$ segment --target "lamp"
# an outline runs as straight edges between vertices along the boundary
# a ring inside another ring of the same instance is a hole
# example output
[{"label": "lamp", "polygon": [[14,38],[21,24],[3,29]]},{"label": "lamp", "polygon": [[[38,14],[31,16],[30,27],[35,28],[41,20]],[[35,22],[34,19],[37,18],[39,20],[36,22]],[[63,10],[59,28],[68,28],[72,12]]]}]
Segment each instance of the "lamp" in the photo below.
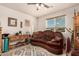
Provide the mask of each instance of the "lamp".
[{"label": "lamp", "polygon": [[43,3],[42,5],[41,3],[41,7],[44,7]]},{"label": "lamp", "polygon": [[44,4],[40,3],[37,3],[36,6],[38,11],[41,7],[44,7]]},{"label": "lamp", "polygon": [[36,6],[39,7],[39,4],[37,2]]},{"label": "lamp", "polygon": [[40,8],[41,8],[39,4],[38,3],[36,5],[38,11]]}]

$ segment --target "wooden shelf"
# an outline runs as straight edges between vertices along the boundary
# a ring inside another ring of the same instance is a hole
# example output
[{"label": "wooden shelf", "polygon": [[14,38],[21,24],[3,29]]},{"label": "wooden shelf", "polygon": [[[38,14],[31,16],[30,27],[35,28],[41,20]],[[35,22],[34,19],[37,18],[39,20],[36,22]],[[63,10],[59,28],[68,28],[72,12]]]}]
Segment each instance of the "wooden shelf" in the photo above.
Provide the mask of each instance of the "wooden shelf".
[{"label": "wooden shelf", "polygon": [[2,27],[0,27],[0,56],[2,52]]},{"label": "wooden shelf", "polygon": [[75,15],[77,16],[74,16],[74,46],[75,48],[79,48],[79,15]]},{"label": "wooden shelf", "polygon": [[[9,43],[17,41],[18,41],[18,43],[11,45],[9,44],[9,49],[12,49],[26,44],[25,40],[26,40],[31,36],[27,35],[10,35],[9,38]],[[23,42],[22,43],[22,41],[23,41]]]},{"label": "wooden shelf", "polygon": [[20,42],[18,43],[17,43],[13,45],[9,45],[9,50],[11,49],[15,49],[14,48],[26,45],[26,43],[24,42]]}]

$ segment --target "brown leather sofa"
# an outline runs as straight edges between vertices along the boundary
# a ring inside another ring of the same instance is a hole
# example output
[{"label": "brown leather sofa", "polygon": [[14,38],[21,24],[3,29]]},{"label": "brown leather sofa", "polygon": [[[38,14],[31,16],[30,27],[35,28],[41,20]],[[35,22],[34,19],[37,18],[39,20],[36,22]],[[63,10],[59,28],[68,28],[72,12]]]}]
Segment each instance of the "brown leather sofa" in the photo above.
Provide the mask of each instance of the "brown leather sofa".
[{"label": "brown leather sofa", "polygon": [[71,53],[71,56],[79,56],[79,48],[75,48],[77,49],[73,49]]},{"label": "brown leather sofa", "polygon": [[31,43],[33,45],[40,46],[46,49],[50,52],[56,54],[62,54],[63,52],[63,41],[64,37],[63,37],[62,33],[58,32],[55,32],[48,30],[44,31],[42,31],[34,32],[32,36]]}]

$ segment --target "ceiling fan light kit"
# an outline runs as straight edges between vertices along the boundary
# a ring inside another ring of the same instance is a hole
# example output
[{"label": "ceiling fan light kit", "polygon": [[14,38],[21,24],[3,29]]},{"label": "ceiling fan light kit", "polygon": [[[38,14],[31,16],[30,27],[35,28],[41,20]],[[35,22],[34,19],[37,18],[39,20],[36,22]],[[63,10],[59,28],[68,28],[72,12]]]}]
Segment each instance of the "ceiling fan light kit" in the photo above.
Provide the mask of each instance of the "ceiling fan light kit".
[{"label": "ceiling fan light kit", "polygon": [[36,6],[38,7],[39,5],[37,2]]},{"label": "ceiling fan light kit", "polygon": [[43,3],[42,5],[41,3],[41,7],[44,7]]},{"label": "ceiling fan light kit", "polygon": [[43,7],[48,8],[52,7],[50,6],[49,6],[43,3],[27,3],[27,5],[34,5],[38,8],[35,10],[39,11],[38,10]]}]

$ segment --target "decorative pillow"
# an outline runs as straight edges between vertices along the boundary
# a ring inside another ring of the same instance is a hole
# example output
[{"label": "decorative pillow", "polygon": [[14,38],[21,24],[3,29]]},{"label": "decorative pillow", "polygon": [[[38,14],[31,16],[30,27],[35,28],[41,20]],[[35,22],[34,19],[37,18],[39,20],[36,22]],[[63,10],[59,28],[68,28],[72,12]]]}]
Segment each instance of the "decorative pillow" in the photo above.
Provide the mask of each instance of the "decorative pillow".
[{"label": "decorative pillow", "polygon": [[44,37],[44,33],[41,31],[37,31],[39,32],[34,32],[33,35],[32,35],[34,39],[40,39]]},{"label": "decorative pillow", "polygon": [[44,35],[44,40],[49,41],[51,40],[51,37],[47,35]]},{"label": "decorative pillow", "polygon": [[55,39],[51,39],[52,42],[56,40]]},{"label": "decorative pillow", "polygon": [[50,37],[52,38],[56,37],[54,35],[54,32],[50,30],[46,30],[45,32],[44,30],[45,35]]},{"label": "decorative pillow", "polygon": [[62,38],[58,36],[55,36],[55,40],[58,41],[60,41]]},{"label": "decorative pillow", "polygon": [[53,37],[54,39],[54,32],[50,30],[45,30],[44,33],[44,38],[46,41],[50,41]]}]

